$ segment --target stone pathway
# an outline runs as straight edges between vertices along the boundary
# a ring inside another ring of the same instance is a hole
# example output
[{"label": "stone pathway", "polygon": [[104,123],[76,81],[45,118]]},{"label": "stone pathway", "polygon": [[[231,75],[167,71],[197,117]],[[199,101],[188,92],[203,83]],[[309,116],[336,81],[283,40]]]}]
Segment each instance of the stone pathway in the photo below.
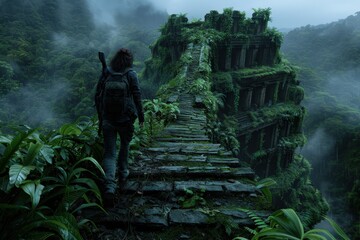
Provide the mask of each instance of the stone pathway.
[{"label": "stone pathway", "polygon": [[[253,170],[247,167],[242,167],[241,161],[233,157],[231,153],[218,144],[211,143],[205,131],[206,117],[203,109],[194,107],[196,97],[187,93],[186,89],[182,89],[171,99],[179,102],[180,113],[176,121],[167,126],[152,146],[142,150],[143,154],[131,167],[131,173],[128,180],[118,196],[118,202],[114,209],[109,210],[109,214],[100,214],[92,216],[95,221],[109,228],[117,228],[137,227],[139,232],[148,229],[152,231],[162,231],[177,226],[207,226],[214,222],[214,216],[219,214],[230,219],[236,223],[243,225],[253,225],[252,220],[238,208],[254,209],[254,199],[258,197],[259,192],[255,186],[250,184],[248,180],[254,180],[255,176]],[[199,60],[201,46],[195,45],[192,49],[193,62],[187,68],[187,80],[191,81],[192,75],[196,72]],[[110,237],[102,239],[113,239]]]}]

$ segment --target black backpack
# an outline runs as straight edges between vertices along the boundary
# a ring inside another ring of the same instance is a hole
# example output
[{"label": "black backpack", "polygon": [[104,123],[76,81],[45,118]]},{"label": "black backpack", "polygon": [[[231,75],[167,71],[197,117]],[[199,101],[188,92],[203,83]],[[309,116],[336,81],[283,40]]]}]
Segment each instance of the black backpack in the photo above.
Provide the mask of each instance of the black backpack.
[{"label": "black backpack", "polygon": [[109,71],[109,75],[107,77],[104,82],[102,94],[102,104],[103,116],[104,116],[113,120],[119,120],[122,116],[126,115],[129,109],[129,105],[131,104],[130,90],[129,89],[128,74],[131,69],[127,69],[126,71],[122,73]]}]

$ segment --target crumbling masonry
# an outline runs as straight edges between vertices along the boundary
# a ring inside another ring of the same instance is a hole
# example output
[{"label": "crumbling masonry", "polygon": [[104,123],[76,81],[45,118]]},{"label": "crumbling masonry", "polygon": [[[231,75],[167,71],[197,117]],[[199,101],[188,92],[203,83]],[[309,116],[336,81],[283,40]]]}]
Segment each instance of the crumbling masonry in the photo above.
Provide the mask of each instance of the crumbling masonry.
[{"label": "crumbling masonry", "polygon": [[[153,58],[147,63],[144,78],[156,85],[162,84],[158,95],[162,100],[179,104],[180,113],[176,121],[167,126],[164,130],[149,147],[142,149],[142,153],[133,163],[130,177],[119,196],[118,206],[107,215],[95,217],[96,221],[110,227],[122,229],[131,225],[139,231],[150,230],[158,236],[166,236],[176,240],[181,235],[191,238],[198,234],[205,236],[213,236],[215,230],[219,233],[219,226],[230,227],[235,231],[243,226],[250,226],[254,224],[243,209],[248,209],[261,216],[265,216],[274,210],[274,206],[300,208],[308,201],[306,194],[311,195],[313,207],[322,206],[322,200],[318,193],[308,182],[310,166],[295,150],[306,142],[301,130],[305,109],[299,105],[304,96],[303,89],[299,86],[294,69],[282,61],[279,52],[282,37],[276,30],[267,28],[270,13],[268,9],[256,10],[251,18],[246,18],[244,13],[225,9],[223,14],[213,11],[205,16],[205,20],[189,23],[185,15],[172,15],[162,30],[160,38],[152,47]],[[228,118],[235,119],[235,124],[231,126],[238,144],[225,146],[213,141],[217,133],[211,127],[216,121],[228,128],[225,123]],[[274,200],[273,206],[269,204],[254,180],[272,176],[278,183],[274,190],[283,200]],[[222,97],[223,107],[218,108],[215,103],[219,92]],[[216,228],[203,228],[210,225]],[[236,146],[240,151],[233,151]],[[317,210],[322,213],[326,210]]]}]

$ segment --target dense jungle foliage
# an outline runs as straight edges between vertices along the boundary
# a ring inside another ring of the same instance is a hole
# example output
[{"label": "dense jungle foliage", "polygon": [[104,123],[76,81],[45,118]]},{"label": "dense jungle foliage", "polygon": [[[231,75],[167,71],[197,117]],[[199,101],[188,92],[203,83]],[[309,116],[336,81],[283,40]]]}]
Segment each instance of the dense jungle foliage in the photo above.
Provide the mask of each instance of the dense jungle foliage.
[{"label": "dense jungle foliage", "polygon": [[[94,116],[93,92],[100,70],[97,52],[101,50],[110,55],[120,47],[130,47],[135,53],[135,69],[139,73],[144,96],[150,98],[155,95],[158,85],[141,78],[145,60],[150,57],[149,45],[160,35],[157,29],[161,23],[166,22],[167,14],[156,10],[144,11],[149,6],[140,4],[129,12],[120,12],[115,18],[116,25],[112,26],[96,22],[86,0],[25,1],[17,0],[1,0],[0,5],[0,114],[0,205],[1,239],[80,239],[90,237],[93,223],[82,216],[81,211],[90,208],[102,209],[100,191],[97,184],[103,173],[99,163],[103,151],[101,141],[97,135],[97,119],[79,116]],[[144,128],[136,127],[136,134],[131,144],[132,158],[141,145],[145,145],[151,142],[153,136],[175,117],[179,110],[176,105],[163,103],[158,99],[144,101],[146,123]],[[290,231],[284,238],[292,235],[302,239],[307,234],[317,235],[320,231],[304,232],[303,225],[294,211],[285,209],[274,213],[266,224],[253,215],[253,221],[258,224],[258,229],[249,229],[255,239],[271,234],[282,234],[285,228]],[[206,103],[212,111],[216,111],[222,97],[207,94]],[[210,93],[210,86],[200,90],[204,85],[201,78],[190,87],[192,91]],[[275,222],[288,221],[294,228],[290,229]],[[221,141],[226,144],[233,136],[228,134]],[[353,193],[352,201],[358,201],[357,195]],[[184,55],[183,63],[188,61]],[[209,69],[203,69],[206,74]],[[171,81],[167,87],[171,88]]]},{"label": "dense jungle foliage", "polygon": [[299,78],[305,90],[305,99],[303,103],[307,109],[307,116],[304,123],[304,130],[309,139],[309,147],[304,149],[306,157],[310,159],[314,168],[313,175],[313,180],[316,185],[321,188],[329,200],[333,214],[343,219],[345,212],[352,212],[348,219],[352,219],[349,227],[354,234],[354,239],[360,238],[360,224],[359,220],[360,212],[360,181],[360,124],[360,109],[359,105],[360,99],[360,83],[359,79],[360,71],[360,49],[359,45],[360,33],[360,14],[357,13],[343,20],[319,26],[307,26],[295,29],[286,35],[282,49],[286,58],[300,67]]},{"label": "dense jungle foliage", "polygon": [[[159,36],[158,28],[161,23],[166,21],[167,14],[155,10],[150,13],[136,14],[145,6],[140,5],[131,10],[115,16],[116,26],[95,22],[96,18],[90,10],[86,0],[75,1],[53,1],[49,2],[41,0],[33,1],[6,1],[1,1],[0,16],[0,99],[1,102],[0,119],[3,123],[25,123],[31,126],[47,125],[54,126],[64,122],[72,121],[83,115],[91,116],[95,114],[93,103],[93,90],[101,71],[99,62],[97,58],[97,51],[103,51],[110,57],[119,47],[126,47],[131,48],[135,56],[135,70],[140,72],[144,65],[145,60],[150,57],[150,50],[148,46]],[[150,89],[142,82],[145,95],[153,94],[156,90]]]}]

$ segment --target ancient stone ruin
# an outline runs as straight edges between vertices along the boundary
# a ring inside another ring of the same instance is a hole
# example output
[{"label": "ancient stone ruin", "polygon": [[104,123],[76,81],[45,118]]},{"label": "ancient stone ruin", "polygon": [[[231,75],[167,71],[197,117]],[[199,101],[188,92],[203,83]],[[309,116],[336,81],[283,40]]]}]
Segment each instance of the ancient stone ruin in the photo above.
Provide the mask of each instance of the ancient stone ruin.
[{"label": "ancient stone ruin", "polygon": [[[205,15],[205,21],[189,22],[185,15],[172,15],[161,31],[161,36],[152,47],[153,58],[148,63],[143,77],[161,87],[157,96],[164,101],[178,104],[180,111],[176,121],[169,124],[150,146],[143,149],[138,157],[131,165],[131,175],[119,194],[117,206],[106,214],[93,215],[92,219],[108,228],[103,235],[110,238],[116,232],[123,234],[130,231],[164,239],[188,239],[192,238],[205,239],[216,236],[223,239],[230,236],[243,226],[254,226],[253,220],[249,217],[248,210],[265,218],[277,207],[298,207],[311,216],[311,209],[306,210],[307,202],[320,209],[323,205],[320,195],[308,181],[310,166],[304,158],[296,153],[296,148],[303,145],[305,141],[301,128],[305,110],[300,104],[304,94],[297,80],[293,67],[283,61],[279,53],[281,42],[281,35],[275,30],[267,27],[271,12],[267,9],[256,10],[249,19],[242,12],[225,9],[223,14],[213,11]],[[272,206],[258,181],[266,177],[272,177],[277,183],[274,187],[274,197]],[[219,137],[214,126],[223,126],[230,119],[232,120],[231,129]],[[220,99],[223,103],[220,108],[216,103]]]}]

